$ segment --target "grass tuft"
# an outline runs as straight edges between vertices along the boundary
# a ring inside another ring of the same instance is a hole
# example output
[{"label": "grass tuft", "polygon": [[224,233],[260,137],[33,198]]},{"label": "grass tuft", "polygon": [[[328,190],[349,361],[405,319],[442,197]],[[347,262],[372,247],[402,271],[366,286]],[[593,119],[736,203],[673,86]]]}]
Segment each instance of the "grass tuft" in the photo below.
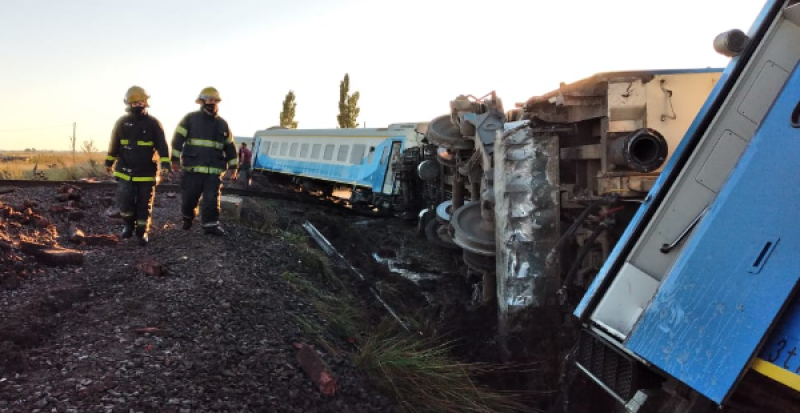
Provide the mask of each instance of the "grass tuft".
[{"label": "grass tuft", "polygon": [[384,321],[370,337],[364,342],[354,360],[357,366],[365,370],[376,378],[375,383],[384,390],[394,395],[398,402],[412,411],[466,412],[513,412],[530,410],[529,406],[524,405],[518,395],[489,389],[478,385],[473,381],[474,377],[502,370],[502,368],[482,363],[462,363],[449,356],[453,342],[441,342],[434,338],[420,338],[408,335],[396,330],[390,322]]}]

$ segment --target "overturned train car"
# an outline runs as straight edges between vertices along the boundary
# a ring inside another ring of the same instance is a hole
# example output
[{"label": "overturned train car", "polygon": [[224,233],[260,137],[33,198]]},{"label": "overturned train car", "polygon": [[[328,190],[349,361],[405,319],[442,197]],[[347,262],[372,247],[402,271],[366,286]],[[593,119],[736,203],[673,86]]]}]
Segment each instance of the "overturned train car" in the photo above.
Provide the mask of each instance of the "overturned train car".
[{"label": "overturned train car", "polygon": [[[372,208],[393,209],[403,208],[402,185],[396,181],[395,176],[402,171],[395,170],[395,165],[402,164],[401,159],[418,153],[426,123],[395,123],[386,128],[338,129],[289,129],[276,127],[258,131],[253,140],[253,167],[255,171],[284,175],[307,191],[347,198],[354,204]],[[407,187],[403,193],[409,194],[415,191]]]},{"label": "overturned train car", "polygon": [[800,406],[798,280],[798,189],[782,180],[796,171],[796,153],[800,123],[800,68],[800,2],[770,0],[747,35],[735,30],[717,37],[714,48],[733,59],[727,69],[603,73],[531,99],[506,113],[497,96],[459,96],[450,103],[451,112],[430,122],[427,137],[436,149],[441,174],[432,183],[448,182],[444,197],[428,203],[427,219],[434,242],[462,249],[466,264],[483,275],[485,298],[497,300],[501,337],[524,322],[547,324],[546,308],[573,313],[582,328],[570,356],[575,365],[629,411],[712,411],[721,407],[734,411],[797,411]]},{"label": "overturned train car", "polygon": [[436,189],[425,192],[422,222],[432,243],[462,249],[466,264],[484,276],[484,299],[497,299],[502,325],[508,326],[507,318],[517,310],[557,299],[562,303],[579,299],[615,244],[719,78],[722,69],[689,69],[601,73],[533,98],[506,113],[500,99],[492,94],[480,98],[460,96],[450,103],[451,112],[430,121],[426,138],[435,148],[435,160],[439,165],[439,174],[432,179],[425,161],[419,168],[420,176]]},{"label": "overturned train car", "polygon": [[[715,49],[733,58],[697,118],[573,313],[584,327],[574,364],[632,411],[648,406],[656,408],[665,404],[658,397],[669,393],[670,408],[660,407],[660,411],[714,411],[720,407],[734,411],[800,411],[800,301],[796,295],[800,271],[797,205],[800,201],[798,185],[786,185],[784,178],[796,175],[798,160],[800,149],[800,1],[769,0],[747,34],[735,29],[716,38]],[[658,392],[639,379],[654,376],[663,380]]]}]

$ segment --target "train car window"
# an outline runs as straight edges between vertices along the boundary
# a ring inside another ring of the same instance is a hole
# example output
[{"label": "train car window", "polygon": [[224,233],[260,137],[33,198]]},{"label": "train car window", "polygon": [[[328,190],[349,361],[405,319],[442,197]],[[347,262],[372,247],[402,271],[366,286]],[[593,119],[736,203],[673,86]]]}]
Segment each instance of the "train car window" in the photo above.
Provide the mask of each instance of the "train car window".
[{"label": "train car window", "polygon": [[323,160],[332,160],[333,156],[334,148],[335,145],[331,144],[327,144],[324,151]]},{"label": "train car window", "polygon": [[308,157],[309,144],[307,143],[303,143],[301,146],[299,157],[301,158],[305,158]]},{"label": "train car window", "polygon": [[387,146],[385,146],[381,157],[380,163],[381,165],[385,165],[387,162],[388,155],[388,151],[389,147]]},{"label": "train car window", "polygon": [[269,154],[271,143],[270,141],[262,141],[260,150],[258,151],[264,154]]},{"label": "train car window", "polygon": [[337,156],[337,161],[339,162],[343,162],[347,161],[347,156],[349,152],[349,145],[341,145],[339,148]]},{"label": "train car window", "polygon": [[371,164],[373,161],[375,152],[375,148],[376,147],[372,146],[369,148],[369,152],[367,158],[367,164]]},{"label": "train car window", "polygon": [[286,156],[287,154],[288,144],[287,142],[283,142],[281,143],[280,152],[280,156]]},{"label": "train car window", "polygon": [[350,164],[359,164],[364,156],[364,153],[366,149],[366,145],[361,144],[353,145],[353,149],[350,155]]},{"label": "train car window", "polygon": [[289,152],[289,157],[295,157],[297,156],[298,142],[297,144],[296,142],[291,144]]},{"label": "train car window", "polygon": [[272,145],[270,155],[273,156],[277,156],[278,154],[279,146],[280,146],[276,141],[276,145]]},{"label": "train car window", "polygon": [[321,149],[321,144],[314,144],[312,147],[311,159],[317,159],[320,157]]}]

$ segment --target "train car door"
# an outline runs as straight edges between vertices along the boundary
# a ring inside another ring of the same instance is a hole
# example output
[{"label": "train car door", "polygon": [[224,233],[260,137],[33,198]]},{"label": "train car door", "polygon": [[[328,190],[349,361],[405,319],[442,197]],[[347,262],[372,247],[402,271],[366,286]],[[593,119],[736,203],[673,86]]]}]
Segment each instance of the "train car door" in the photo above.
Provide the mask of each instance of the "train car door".
[{"label": "train car door", "polygon": [[381,166],[386,172],[383,179],[383,184],[381,189],[381,193],[386,194],[393,194],[394,186],[394,170],[393,165],[396,159],[399,159],[403,142],[400,140],[393,140],[389,149],[387,156],[382,156],[381,161]]}]

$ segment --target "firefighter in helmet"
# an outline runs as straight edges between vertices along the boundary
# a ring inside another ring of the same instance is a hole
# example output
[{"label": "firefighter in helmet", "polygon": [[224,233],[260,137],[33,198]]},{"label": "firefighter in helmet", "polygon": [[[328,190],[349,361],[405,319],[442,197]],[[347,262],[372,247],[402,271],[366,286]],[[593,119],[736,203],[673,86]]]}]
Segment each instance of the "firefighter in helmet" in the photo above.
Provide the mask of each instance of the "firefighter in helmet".
[{"label": "firefighter in helmet", "polygon": [[218,105],[221,100],[219,92],[214,87],[205,87],[195,101],[200,105],[200,110],[187,114],[180,122],[176,129],[172,142],[172,171],[181,171],[181,210],[183,217],[183,230],[190,230],[195,216],[195,212],[202,194],[202,204],[200,210],[200,218],[204,233],[219,236],[226,235],[219,223],[220,207],[219,199],[223,174],[232,171],[234,181],[237,177],[238,159],[233,137],[227,122],[218,115]]},{"label": "firefighter in helmet", "polygon": [[107,171],[113,175],[117,181],[117,204],[124,222],[121,238],[129,238],[135,233],[141,245],[146,245],[149,240],[149,230],[157,175],[159,168],[155,153],[161,163],[161,174],[169,173],[169,152],[163,127],[159,121],[147,112],[149,96],[142,87],[132,86],[127,91],[124,98],[127,114],[118,119],[113,129],[105,164]]}]

